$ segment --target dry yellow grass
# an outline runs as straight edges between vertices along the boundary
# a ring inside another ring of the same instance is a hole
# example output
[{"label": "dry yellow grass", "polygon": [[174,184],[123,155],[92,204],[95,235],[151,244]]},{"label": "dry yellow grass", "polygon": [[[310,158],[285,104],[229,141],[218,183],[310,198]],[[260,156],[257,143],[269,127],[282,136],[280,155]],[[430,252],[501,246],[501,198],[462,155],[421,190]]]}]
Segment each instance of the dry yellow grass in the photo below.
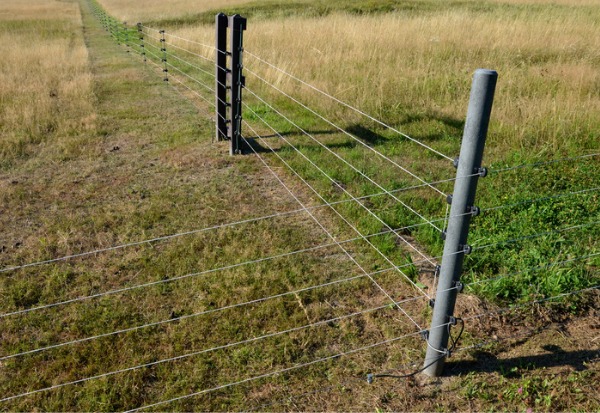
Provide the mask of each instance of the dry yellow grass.
[{"label": "dry yellow grass", "polygon": [[0,143],[0,158],[5,164],[26,153],[30,145],[40,143],[53,136],[55,146],[67,145],[60,137],[74,134],[94,126],[92,78],[88,66],[88,54],[81,35],[81,19],[78,2],[72,1],[23,0],[15,4],[0,3],[0,43],[4,45],[0,68],[0,132],[2,136]]},{"label": "dry yellow grass", "polygon": [[[508,144],[513,148],[535,148],[539,150],[559,150],[567,137],[591,134],[599,120],[600,53],[597,41],[600,31],[600,21],[589,17],[589,9],[573,8],[544,12],[507,10],[503,13],[479,13],[462,10],[420,15],[391,14],[370,16],[339,14],[325,18],[297,17],[281,20],[250,21],[245,43],[246,49],[351,103],[379,116],[410,111],[463,120],[473,70],[480,67],[493,68],[499,72],[500,79],[494,111],[495,137],[502,140],[490,146],[504,152]],[[259,72],[289,92],[301,93],[315,105],[320,105],[331,114],[336,110],[320,96],[311,96],[309,90],[298,90],[298,84],[247,56],[245,64],[248,69]],[[210,42],[213,27],[202,27],[179,29],[176,33],[183,37]],[[249,74],[248,87],[256,89],[260,83]]]},{"label": "dry yellow grass", "polygon": [[205,0],[199,1],[183,0],[100,0],[100,3],[116,17],[122,20],[132,22],[167,19],[192,14],[197,14],[208,10],[212,10],[224,7],[229,7],[253,1],[251,0]]}]

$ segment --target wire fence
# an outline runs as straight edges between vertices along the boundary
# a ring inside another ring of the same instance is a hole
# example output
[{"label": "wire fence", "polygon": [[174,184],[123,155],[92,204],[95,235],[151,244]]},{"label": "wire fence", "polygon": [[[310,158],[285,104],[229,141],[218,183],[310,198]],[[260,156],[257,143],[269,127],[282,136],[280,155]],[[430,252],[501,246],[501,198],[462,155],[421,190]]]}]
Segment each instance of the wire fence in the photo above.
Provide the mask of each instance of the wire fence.
[{"label": "wire fence", "polygon": [[[1,307],[0,319],[20,340],[12,340],[0,356],[0,365],[16,369],[41,363],[61,363],[61,357],[81,351],[81,358],[98,357],[104,345],[133,346],[142,332],[153,331],[150,337],[169,350],[142,357],[124,357],[102,371],[90,367],[56,378],[24,383],[17,392],[5,392],[0,402],[7,403],[60,391],[66,397],[75,397],[83,386],[131,374],[134,387],[150,377],[168,377],[167,372],[181,368],[183,376],[187,370],[180,361],[207,360],[202,384],[177,386],[163,395],[151,395],[123,408],[129,411],[186,408],[184,402],[204,397],[209,404],[255,385],[254,398],[243,408],[261,410],[324,392],[335,391],[341,386],[364,387],[392,377],[405,378],[424,370],[420,343],[428,344],[427,333],[434,329],[447,328],[453,346],[439,354],[440,359],[489,344],[472,336],[466,345],[460,341],[463,327],[467,332],[475,321],[549,302],[597,294],[600,287],[598,240],[600,236],[597,173],[586,188],[570,187],[522,200],[517,193],[503,197],[485,197],[473,231],[472,254],[467,257],[465,280],[452,288],[513,299],[517,297],[510,284],[539,282],[556,285],[521,299],[517,304],[455,317],[449,323],[426,327],[429,308],[437,291],[438,264],[449,257],[441,253],[444,231],[451,216],[447,200],[453,183],[482,173],[453,177],[455,158],[307,82],[246,49],[244,71],[250,75],[244,88],[242,141],[264,169],[297,206],[292,209],[71,254],[5,266],[0,272],[13,280],[26,279],[33,270],[38,278],[55,267],[83,264],[90,258],[204,235],[250,228],[254,225],[304,217],[323,242],[249,259],[241,259],[183,274],[165,274],[160,278],[61,298],[41,304]],[[264,271],[275,272],[275,279],[284,279],[291,261],[313,254],[337,256],[347,264],[340,273],[306,276],[294,287],[274,282],[272,287],[236,297],[235,289],[199,310],[148,321],[146,315],[109,323],[103,332],[61,326],[61,334],[43,334],[29,340],[25,333],[40,319],[66,313],[75,305],[96,308],[139,298],[138,293],[153,294],[176,283],[205,281],[202,288],[222,293],[221,284],[234,285],[238,270],[248,278]],[[215,121],[215,67],[218,50],[207,41],[192,40],[142,24],[133,27],[116,21],[94,1],[88,2],[92,12],[112,37],[137,59],[164,76],[165,83],[189,100],[207,120]],[[358,133],[304,100],[301,93],[294,94],[269,79],[269,70],[376,125],[387,136],[379,146],[368,140],[369,133]],[[600,153],[588,153],[556,159],[490,168],[488,179],[512,181],[521,170],[577,165],[586,171],[594,169]],[[173,348],[165,342],[182,333],[177,327],[205,317],[207,325],[230,334],[228,340],[209,330],[194,339],[186,336],[189,346]],[[521,231],[513,219],[548,213],[555,217],[560,209],[561,220],[539,220],[531,232]],[[407,161],[385,141],[423,153],[432,169]],[[238,357],[251,365],[241,372],[219,360]],[[249,321],[249,329],[228,325],[232,314]],[[288,390],[306,376],[313,377],[317,385]],[[503,222],[493,214],[507,214],[507,232],[491,231]],[[352,371],[344,377],[330,378],[328,371]],[[267,365],[261,362],[261,352],[272,352]],[[370,325],[368,331],[354,332],[355,325]],[[287,310],[290,301],[299,304],[293,313]],[[568,218],[571,207],[583,212]],[[547,244],[551,256],[537,248]],[[388,355],[382,363],[380,349]],[[319,305],[307,309],[313,299]],[[367,290],[365,299],[355,298]],[[461,321],[461,332],[454,330]]]}]

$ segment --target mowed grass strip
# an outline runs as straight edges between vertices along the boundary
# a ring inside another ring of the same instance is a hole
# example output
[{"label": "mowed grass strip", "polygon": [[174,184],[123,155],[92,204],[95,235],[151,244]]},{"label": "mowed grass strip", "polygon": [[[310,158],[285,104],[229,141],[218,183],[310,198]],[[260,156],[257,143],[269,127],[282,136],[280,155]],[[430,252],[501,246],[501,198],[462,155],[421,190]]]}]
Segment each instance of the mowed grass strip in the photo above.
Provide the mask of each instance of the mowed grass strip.
[{"label": "mowed grass strip", "polygon": [[[27,31],[27,17],[15,25],[30,38],[22,47],[36,47],[32,55],[43,54],[44,42],[59,42],[66,34],[83,48],[77,70],[88,75],[89,88],[77,105],[59,105],[52,117],[57,122],[88,117],[95,121],[81,129],[54,129],[36,140],[29,139],[22,152],[6,151],[2,176],[3,204],[2,264],[5,268],[218,224],[295,209],[299,207],[255,157],[229,158],[225,145],[211,143],[212,125],[158,77],[153,68],[114,43],[91,16],[86,2],[81,2],[81,20],[78,2],[57,2],[42,11],[47,24],[37,26],[37,38]],[[1,360],[0,394],[7,397],[188,353],[226,345],[386,305],[387,299],[364,277],[353,281],[232,309]],[[2,318],[2,357],[164,320],[174,319],[362,274],[336,246],[311,252],[145,288]],[[396,310],[385,308],[369,313],[188,358],[18,398],[2,404],[7,410],[118,410],[136,407],[276,370],[415,331],[415,326]],[[2,315],[72,299],[259,259],[331,242],[306,213],[184,237],[1,274]],[[263,381],[240,390],[163,406],[175,410],[243,409],[249,402],[258,403],[305,376],[306,370],[269,382]],[[309,371],[320,383],[338,371],[367,371],[375,355],[379,365],[410,356],[404,351],[365,353],[358,364],[343,365],[335,361],[316,365]],[[345,246],[371,272],[385,267],[362,243],[353,243]],[[352,234],[322,212],[314,214],[341,240]],[[422,316],[421,304],[409,308],[414,317]],[[67,18],[55,14],[62,8],[68,8]],[[39,74],[54,77],[52,69]],[[396,345],[410,345],[410,338]],[[382,274],[392,280],[399,275]],[[61,56],[52,66],[60,67]]]}]

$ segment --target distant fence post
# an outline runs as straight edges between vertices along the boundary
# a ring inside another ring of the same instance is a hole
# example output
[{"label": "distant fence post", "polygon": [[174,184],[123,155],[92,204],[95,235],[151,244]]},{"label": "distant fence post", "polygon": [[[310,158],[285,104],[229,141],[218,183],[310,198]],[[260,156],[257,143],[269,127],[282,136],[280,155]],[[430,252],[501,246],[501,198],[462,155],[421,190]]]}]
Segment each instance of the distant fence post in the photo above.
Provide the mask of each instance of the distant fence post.
[{"label": "distant fence post", "polygon": [[231,49],[230,47],[231,57],[231,72],[229,73],[231,81],[230,123],[228,133],[231,142],[230,153],[232,155],[241,153],[241,136],[242,114],[242,89],[245,83],[245,80],[242,73],[243,67],[243,33],[246,28],[246,19],[237,14],[229,18],[230,39]]},{"label": "distant fence post", "polygon": [[168,75],[168,71],[167,52],[166,45],[165,30],[160,30],[159,33],[161,35],[160,42],[161,46],[160,50],[162,53],[162,57],[161,59],[163,63],[163,70],[164,76],[163,80],[166,82],[170,81],[169,80]]},{"label": "distant fence post", "polygon": [[228,17],[222,13],[216,14],[216,54],[215,77],[215,88],[216,92],[215,97],[216,119],[215,118],[216,128],[216,138],[218,142],[226,139],[228,134],[227,129],[227,72],[227,39]]},{"label": "distant fence post", "polygon": [[479,176],[485,176],[485,169],[481,168],[483,154],[498,74],[493,70],[477,69],[474,74],[470,98],[457,170],[457,178],[455,182],[453,195],[449,200],[451,204],[450,216],[446,233],[444,249],[432,320],[428,338],[428,344],[424,367],[424,373],[433,378],[441,375],[446,357],[448,353],[449,327],[455,320],[453,314],[457,295],[460,289],[460,279],[464,257],[471,249],[467,243],[469,228],[471,217],[478,214],[478,209],[474,205],[475,195]]},{"label": "distant fence post", "polygon": [[144,41],[144,36],[142,27],[142,23],[137,23],[137,28],[139,37],[140,45],[139,44],[140,49],[140,53],[142,56],[144,64],[147,61],[146,56]]},{"label": "distant fence post", "polygon": [[127,26],[127,22],[125,21],[123,22],[124,38],[124,43],[126,47],[126,52],[129,53],[129,29]]}]

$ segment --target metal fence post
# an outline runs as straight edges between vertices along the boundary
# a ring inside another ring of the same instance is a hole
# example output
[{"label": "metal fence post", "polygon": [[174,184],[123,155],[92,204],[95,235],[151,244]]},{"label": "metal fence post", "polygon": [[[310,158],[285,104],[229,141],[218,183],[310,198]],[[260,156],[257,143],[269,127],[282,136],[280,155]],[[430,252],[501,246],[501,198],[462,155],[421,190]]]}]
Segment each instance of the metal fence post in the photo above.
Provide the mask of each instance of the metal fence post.
[{"label": "metal fence post", "polygon": [[479,210],[474,205],[475,195],[479,176],[485,176],[485,171],[481,165],[498,74],[493,70],[477,69],[474,75],[460,154],[457,167],[457,178],[455,182],[453,196],[448,198],[451,203],[450,216],[446,233],[444,249],[431,325],[428,336],[428,344],[424,367],[424,373],[433,378],[442,374],[445,357],[449,355],[447,350],[451,324],[455,321],[453,314],[457,295],[461,287],[460,278],[464,257],[471,249],[467,243],[468,234],[471,217],[477,215]]},{"label": "metal fence post", "polygon": [[215,88],[216,92],[215,97],[216,119],[215,118],[216,128],[216,138],[218,142],[227,139],[227,72],[227,37],[228,17],[222,13],[216,14],[216,54],[215,77]]},{"label": "metal fence post", "polygon": [[124,38],[124,43],[126,47],[126,53],[129,53],[129,29],[127,26],[127,22],[125,21],[123,22]]},{"label": "metal fence post", "polygon": [[139,48],[140,46],[140,53],[142,56],[144,64],[147,61],[144,43],[144,36],[142,27],[142,23],[137,23],[137,27],[140,43]]},{"label": "metal fence post", "polygon": [[243,66],[243,33],[246,28],[246,19],[237,14],[229,18],[230,37],[231,49],[230,47],[231,57],[231,72],[229,73],[231,81],[230,124],[228,135],[231,141],[230,152],[231,155],[241,153],[241,136],[242,114],[242,89],[245,83],[245,80],[242,74]]},{"label": "metal fence post", "polygon": [[168,71],[167,52],[166,45],[165,30],[160,30],[159,33],[161,36],[160,41],[161,47],[160,49],[162,53],[163,54],[161,59],[164,65],[163,70],[164,76],[163,80],[167,83],[169,79],[168,76]]}]

